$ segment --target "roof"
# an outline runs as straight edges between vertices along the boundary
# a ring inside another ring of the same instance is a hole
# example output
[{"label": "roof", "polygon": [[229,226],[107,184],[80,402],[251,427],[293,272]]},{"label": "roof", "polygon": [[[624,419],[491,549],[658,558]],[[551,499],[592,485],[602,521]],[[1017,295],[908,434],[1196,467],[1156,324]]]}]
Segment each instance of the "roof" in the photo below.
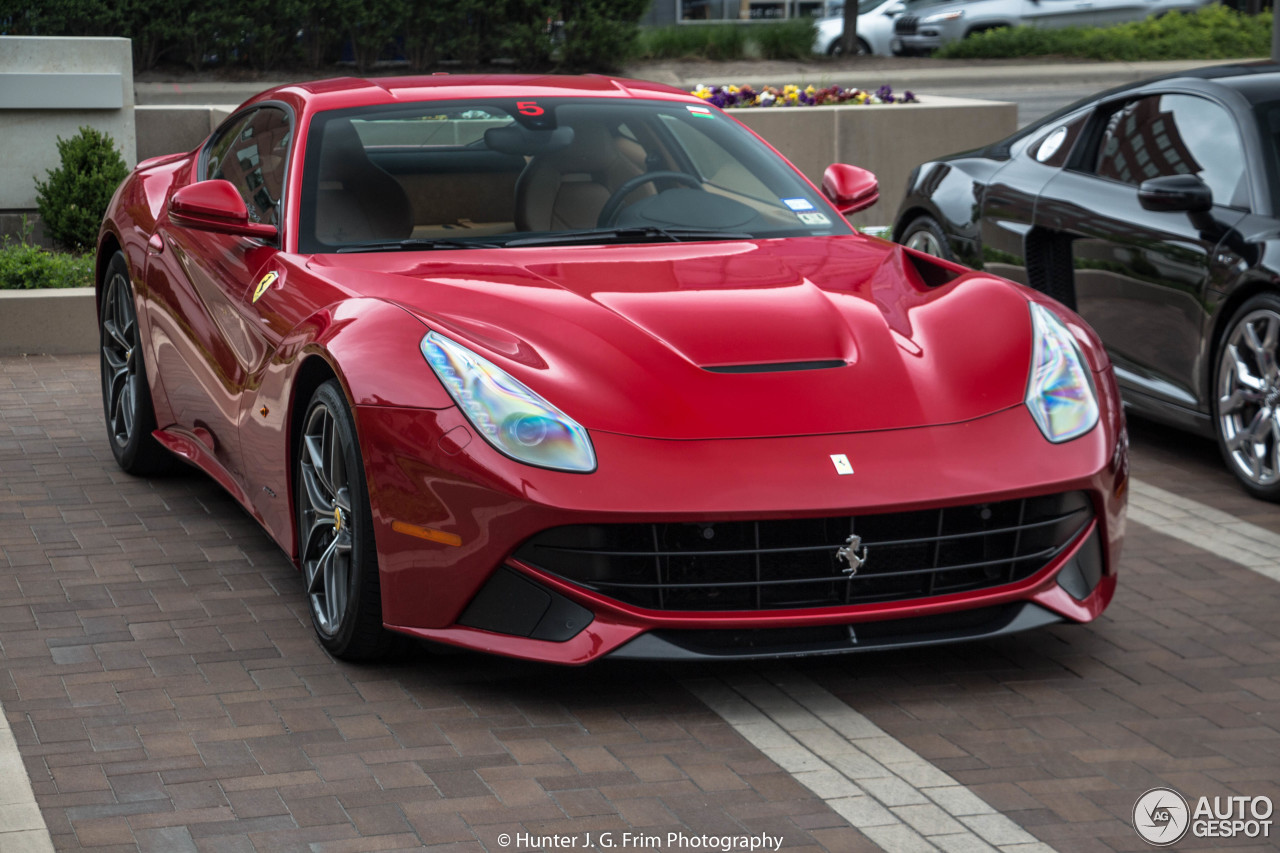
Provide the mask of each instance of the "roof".
[{"label": "roof", "polygon": [[269,99],[285,91],[300,95],[310,102],[313,109],[322,110],[354,106],[405,103],[428,100],[529,96],[534,97],[607,97],[624,98],[647,97],[689,99],[690,95],[681,89],[658,83],[599,75],[568,76],[564,75],[477,74],[457,75],[438,73],[430,75],[375,78],[344,77],[284,85],[260,94],[252,100]]}]

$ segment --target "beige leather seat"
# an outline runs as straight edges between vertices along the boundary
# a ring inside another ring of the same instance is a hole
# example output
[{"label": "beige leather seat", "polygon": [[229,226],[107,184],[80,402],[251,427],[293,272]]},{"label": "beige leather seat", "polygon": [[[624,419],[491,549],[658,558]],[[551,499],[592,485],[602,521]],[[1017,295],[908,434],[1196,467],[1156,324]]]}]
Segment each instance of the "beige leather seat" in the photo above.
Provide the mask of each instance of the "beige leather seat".
[{"label": "beige leather seat", "polygon": [[351,121],[344,119],[329,122],[325,128],[321,146],[319,183],[316,213],[316,238],[329,245],[372,241],[405,239],[412,235],[414,224],[412,208],[408,198],[398,181],[370,160]]},{"label": "beige leather seat", "polygon": [[[614,134],[602,125],[575,124],[573,142],[562,149],[533,157],[517,180],[515,222],[518,229],[524,231],[539,231],[577,229],[596,227],[598,215],[613,191],[627,180],[645,172],[645,150],[635,141]],[[655,193],[651,184],[636,189],[636,197]]]}]

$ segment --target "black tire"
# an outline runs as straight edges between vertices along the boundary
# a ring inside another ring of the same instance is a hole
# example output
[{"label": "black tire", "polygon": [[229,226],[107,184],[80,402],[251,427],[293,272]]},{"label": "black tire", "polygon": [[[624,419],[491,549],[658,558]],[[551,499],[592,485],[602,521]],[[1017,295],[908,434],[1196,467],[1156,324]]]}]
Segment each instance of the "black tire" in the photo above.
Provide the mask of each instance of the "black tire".
[{"label": "black tire", "polygon": [[957,260],[950,247],[948,239],[941,225],[930,215],[921,215],[913,219],[901,233],[898,242],[907,247],[953,262]]},{"label": "black tire", "polygon": [[116,252],[109,262],[104,276],[99,307],[99,348],[104,417],[113,455],[120,468],[131,475],[144,476],[170,470],[175,464],[175,458],[160,445],[152,435],[156,422],[139,335],[136,304],[126,261],[122,253]]},{"label": "black tire", "polygon": [[[842,38],[837,38],[832,42],[827,51],[827,55],[834,58],[838,58],[844,55],[842,48]],[[868,43],[860,37],[857,37],[857,55],[870,55],[872,52]]]},{"label": "black tire", "polygon": [[366,481],[352,414],[337,380],[330,380],[317,387],[305,410],[295,452],[296,523],[300,566],[313,626],[322,645],[334,656],[348,660],[366,660],[381,657],[390,649],[392,637],[383,627],[378,566]]},{"label": "black tire", "polygon": [[1264,293],[1250,298],[1234,313],[1217,347],[1213,391],[1213,407],[1215,434],[1226,465],[1251,495],[1270,501],[1280,501],[1280,369],[1277,365],[1277,351],[1280,347],[1280,295]]}]

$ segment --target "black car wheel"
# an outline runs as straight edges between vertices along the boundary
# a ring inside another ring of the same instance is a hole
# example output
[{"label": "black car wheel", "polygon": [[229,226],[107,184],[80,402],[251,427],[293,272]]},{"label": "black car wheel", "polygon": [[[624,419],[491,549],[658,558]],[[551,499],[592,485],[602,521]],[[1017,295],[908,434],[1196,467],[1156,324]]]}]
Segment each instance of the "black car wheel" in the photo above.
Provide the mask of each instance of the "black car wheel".
[{"label": "black car wheel", "polygon": [[1217,438],[1227,465],[1249,492],[1258,497],[1275,501],[1280,500],[1280,368],[1277,364],[1277,351],[1280,346],[1280,296],[1261,294],[1246,301],[1232,318],[1218,349],[1214,408]]},{"label": "black car wheel", "polygon": [[[837,58],[843,56],[844,52],[842,46],[842,38],[836,38],[829,47],[827,52],[830,57]],[[872,52],[868,43],[860,37],[856,37],[857,49],[857,55],[870,55]]]},{"label": "black car wheel", "polygon": [[921,215],[911,221],[901,234],[898,242],[909,248],[950,261],[955,261],[942,226],[930,215]]},{"label": "black car wheel", "polygon": [[344,395],[335,379],[318,386],[305,410],[296,451],[297,522],[300,562],[314,628],[322,644],[335,656],[351,660],[374,658],[387,651],[391,636],[383,629],[379,580],[369,502],[353,418]]},{"label": "black car wheel", "polygon": [[136,307],[126,260],[118,251],[109,262],[103,282],[99,307],[100,365],[104,412],[111,449],[120,468],[129,474],[140,475],[159,473],[172,465],[174,459],[152,436],[156,423],[139,336]]}]

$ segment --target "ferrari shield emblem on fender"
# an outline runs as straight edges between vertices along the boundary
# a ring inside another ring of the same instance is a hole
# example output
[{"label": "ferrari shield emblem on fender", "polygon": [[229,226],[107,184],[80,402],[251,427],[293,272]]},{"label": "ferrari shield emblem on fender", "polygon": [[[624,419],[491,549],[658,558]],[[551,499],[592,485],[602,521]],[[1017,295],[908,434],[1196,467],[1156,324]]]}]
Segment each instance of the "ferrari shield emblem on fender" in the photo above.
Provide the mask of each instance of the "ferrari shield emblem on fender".
[{"label": "ferrari shield emblem on fender", "polygon": [[836,470],[839,475],[849,475],[855,472],[846,454],[833,454],[829,456],[834,465]]},{"label": "ferrari shield emblem on fender", "polygon": [[867,548],[857,534],[852,534],[846,540],[843,546],[837,550],[836,557],[837,561],[844,560],[849,566],[842,572],[852,577],[857,574],[858,570],[865,564],[868,558]]},{"label": "ferrari shield emblem on fender", "polygon": [[278,277],[278,273],[273,271],[266,274],[257,284],[251,302],[256,303]]}]

